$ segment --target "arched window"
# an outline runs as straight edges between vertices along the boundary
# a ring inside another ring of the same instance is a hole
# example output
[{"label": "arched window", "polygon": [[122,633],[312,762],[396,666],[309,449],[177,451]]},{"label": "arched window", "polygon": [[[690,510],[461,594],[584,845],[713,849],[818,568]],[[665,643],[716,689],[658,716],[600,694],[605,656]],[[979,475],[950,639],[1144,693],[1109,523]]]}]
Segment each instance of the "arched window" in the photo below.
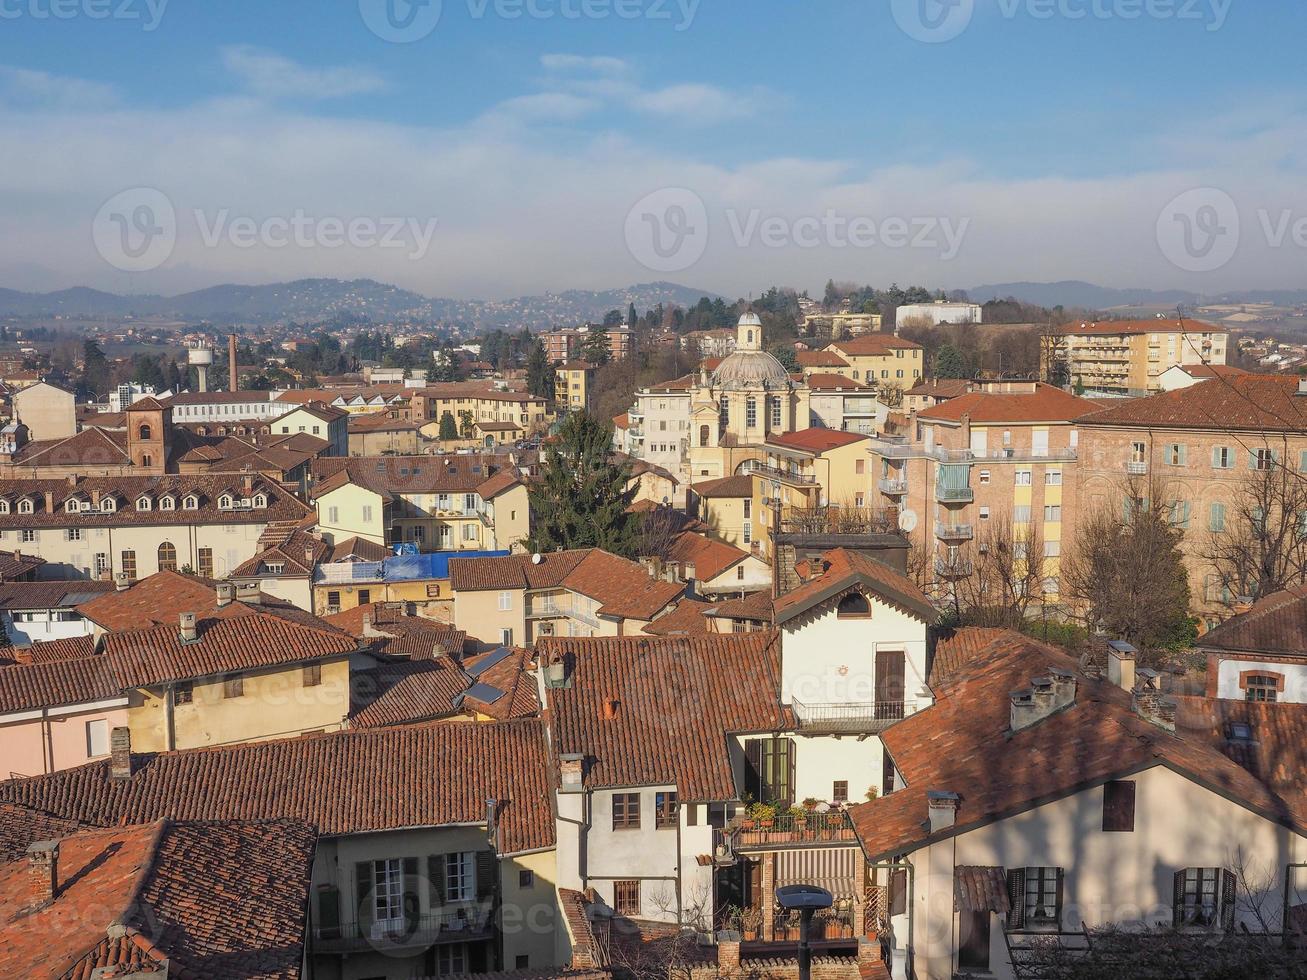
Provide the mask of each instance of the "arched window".
[{"label": "arched window", "polygon": [[175,510],[175,499],[171,496],[164,496],[160,498],[159,505],[159,510],[171,511]]},{"label": "arched window", "polygon": [[8,515],[10,512],[10,502],[6,499],[0,499],[0,515]]},{"label": "arched window", "polygon": [[144,453],[141,457],[141,465],[144,467],[152,467],[152,455],[148,453]]},{"label": "arched window", "polygon": [[109,496],[102,499],[100,505],[100,509],[102,512],[109,513],[116,512],[117,506],[116,498]]},{"label": "arched window", "polygon": [[152,430],[150,425],[146,424],[141,424],[138,431],[140,440],[145,441],[149,441],[152,437]]},{"label": "arched window", "polygon": [[34,502],[29,498],[25,498],[19,501],[18,510],[20,514],[30,514],[34,513]]},{"label": "arched window", "polygon": [[841,619],[863,619],[871,617],[871,609],[869,601],[866,596],[860,593],[855,592],[845,595],[839,602],[837,608],[837,617]]},{"label": "arched window", "polygon": [[193,495],[188,495],[184,498],[183,505],[183,510],[197,510],[199,507],[199,500],[197,496]]},{"label": "arched window", "polygon": [[148,511],[152,510],[152,503],[149,497],[143,495],[136,500],[136,509],[139,511]]},{"label": "arched window", "polygon": [[218,499],[218,508],[225,510],[233,508],[233,499],[230,495],[224,494]]},{"label": "arched window", "polygon": [[268,500],[266,495],[261,493],[255,495],[253,499],[253,506],[258,509],[265,509],[268,505]]},{"label": "arched window", "polygon": [[701,425],[699,432],[700,447],[708,447],[710,443],[710,427],[707,425]]},{"label": "arched window", "polygon": [[159,571],[177,571],[177,552],[175,547],[171,542],[165,541],[158,547],[158,567]]},{"label": "arched window", "polygon": [[746,334],[747,338],[747,344],[752,346],[754,339],[754,335],[752,330],[748,330]]},{"label": "arched window", "polygon": [[71,498],[65,502],[65,513],[77,513],[80,509],[80,501],[76,498]]}]

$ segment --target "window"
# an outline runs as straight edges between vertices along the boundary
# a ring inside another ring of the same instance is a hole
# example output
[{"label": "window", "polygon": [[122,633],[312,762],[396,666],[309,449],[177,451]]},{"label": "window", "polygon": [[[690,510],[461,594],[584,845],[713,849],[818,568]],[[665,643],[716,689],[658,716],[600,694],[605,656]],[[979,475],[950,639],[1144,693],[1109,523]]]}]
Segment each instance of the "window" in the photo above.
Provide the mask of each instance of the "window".
[{"label": "window", "polygon": [[370,589],[359,589],[357,594],[358,598],[358,605],[369,605],[371,601]]},{"label": "window", "polygon": [[20,539],[21,543],[35,543],[38,539],[38,532],[33,529],[22,529],[20,532]]},{"label": "window", "polygon": [[1228,930],[1233,927],[1235,884],[1233,872],[1220,868],[1187,868],[1175,874],[1174,927],[1198,927],[1207,928],[1217,924],[1219,911],[1221,925]]},{"label": "window", "polygon": [[979,485],[989,485],[991,481],[991,472],[988,470],[981,470],[979,473]]},{"label": "window", "polygon": [[511,611],[513,607],[512,602],[512,591],[501,591],[498,596],[498,607],[499,611]]},{"label": "window", "polygon": [[746,521],[744,525],[743,524],[742,537],[743,543],[747,545],[752,543],[752,532],[751,523]]},{"label": "window", "polygon": [[640,829],[640,797],[638,793],[615,793],[612,798],[613,830],[619,830]]},{"label": "window", "polygon": [[158,568],[160,572],[167,571],[176,572],[178,567],[177,558],[177,552],[175,546],[170,542],[164,541],[159,547],[157,552]]},{"label": "window", "polygon": [[107,553],[96,553],[94,559],[94,568],[97,579],[103,578],[109,570],[109,559]]},{"label": "window", "polygon": [[1103,832],[1118,833],[1126,833],[1133,832],[1135,828],[1135,812],[1136,784],[1132,781],[1112,781],[1104,784],[1104,795],[1102,828]]},{"label": "window", "polygon": [[1031,522],[1032,512],[1031,505],[1025,504],[1023,505],[1014,505],[1013,510],[1013,524],[1017,526],[1027,525]]},{"label": "window", "polygon": [[1008,872],[1008,880],[1011,903],[1011,926],[1018,929],[1038,929],[1057,928],[1061,918],[1061,909],[1063,872],[1061,868],[1047,867],[1028,867]]},{"label": "window", "polygon": [[771,425],[773,429],[777,429],[781,428],[783,424],[782,417],[782,400],[778,397],[771,398]]},{"label": "window", "polygon": [[243,677],[238,676],[228,678],[223,681],[223,695],[224,699],[234,699],[243,697]]},{"label": "window", "polygon": [[987,506],[983,506],[979,508],[979,516],[981,520],[990,520],[990,508]]},{"label": "window", "polygon": [[159,501],[159,509],[162,511],[174,511],[176,508],[176,500],[171,496],[162,496]]},{"label": "window", "polygon": [[148,496],[140,496],[136,502],[136,509],[139,511],[150,511],[152,508],[152,502]]},{"label": "window", "polygon": [[1187,446],[1180,444],[1172,444],[1167,446],[1164,454],[1166,464],[1173,466],[1185,466],[1187,462]]},{"label": "window", "polygon": [[151,427],[147,424],[142,424],[139,428],[138,433],[140,441],[149,441],[152,437],[152,432]]},{"label": "window", "polygon": [[383,931],[402,931],[404,921],[403,908],[403,867],[401,859],[387,859],[372,862],[372,887],[373,919],[375,927]]},{"label": "window", "polygon": [[1208,529],[1213,532],[1221,532],[1225,530],[1226,522],[1226,506],[1222,503],[1211,503],[1209,510]]},{"label": "window", "polygon": [[1044,520],[1047,522],[1060,522],[1062,509],[1060,505],[1048,505],[1044,507]]},{"label": "window", "polygon": [[530,964],[530,959],[528,954],[520,954],[515,956],[515,969],[520,970],[525,970],[529,968]]},{"label": "window", "polygon": [[848,793],[849,784],[847,780],[836,780],[833,784],[832,797],[831,802],[836,803],[845,803],[849,800]]},{"label": "window", "polygon": [[534,875],[534,871],[523,869],[519,871],[519,887],[524,889],[534,887],[535,882]]},{"label": "window", "polygon": [[1261,471],[1269,470],[1274,466],[1276,459],[1276,454],[1274,450],[1263,448],[1251,450],[1250,457],[1250,464],[1251,468]]},{"label": "window", "polygon": [[863,619],[870,618],[872,613],[868,598],[861,593],[853,592],[841,598],[837,606],[837,619]]},{"label": "window", "polygon": [[173,689],[173,700],[175,705],[192,704],[194,696],[193,685],[191,682],[178,682]]},{"label": "window", "polygon": [[640,897],[640,882],[635,880],[620,880],[614,882],[614,910],[617,914],[627,916],[638,916],[641,910]]},{"label": "window", "polygon": [[1015,482],[1016,486],[1032,486],[1032,471],[1028,470],[1017,470],[1015,476]]},{"label": "window", "polygon": [[660,829],[675,828],[678,823],[678,794],[674,792],[658,792],[655,796],[655,828]]},{"label": "window", "polygon": [[501,645],[505,647],[510,647],[513,645],[514,635],[512,628],[505,628],[501,630]]},{"label": "window", "polygon": [[736,572],[737,581],[745,581],[745,568],[743,564],[742,564],[737,567]]},{"label": "window", "polygon": [[329,591],[327,594],[327,604],[330,610],[340,611],[341,602],[341,593],[338,591]]},{"label": "window", "polygon": [[1061,470],[1049,471],[1045,474],[1045,486],[1062,486],[1063,482],[1063,475]]},{"label": "window", "polygon": [[327,515],[328,523],[333,524],[337,524],[339,520],[338,507],[334,506],[329,506],[327,509]]},{"label": "window", "polygon": [[371,523],[373,519],[373,509],[371,505],[363,505],[361,511],[362,521],[365,523]]},{"label": "window", "polygon": [[1171,502],[1169,509],[1170,522],[1174,527],[1186,528],[1189,526],[1190,518],[1190,505],[1188,501],[1176,500]]},{"label": "window", "polygon": [[302,671],[302,687],[313,687],[321,685],[321,664],[311,664],[305,666]]},{"label": "window", "polygon": [[445,898],[447,902],[466,902],[475,900],[475,856],[473,852],[458,852],[445,855],[446,868],[445,883]]},{"label": "window", "polygon": [[744,745],[746,759],[745,776],[746,790],[755,800],[776,801],[789,805],[793,800],[795,745],[793,739],[776,737],[751,739],[746,741]]},{"label": "window", "polygon": [[128,578],[133,580],[137,577],[136,555],[134,550],[125,550],[121,552],[121,559],[120,566],[122,574]]},{"label": "window", "polygon": [[183,501],[183,510],[197,510],[199,507],[199,500],[197,496],[193,495],[187,495]]},{"label": "window", "polygon": [[109,728],[108,721],[104,719],[97,719],[86,722],[86,745],[88,758],[96,758],[106,756],[110,754],[109,741]]},{"label": "window", "polygon": [[757,403],[755,398],[749,397],[746,401],[746,428],[756,428],[758,420]]},{"label": "window", "polygon": [[1284,678],[1280,675],[1252,673],[1241,676],[1241,685],[1245,690],[1245,700],[1249,702],[1270,703],[1277,703],[1279,691],[1283,688]]},{"label": "window", "polygon": [[26,498],[19,501],[18,506],[18,514],[30,514],[34,513],[34,503],[30,498]]}]

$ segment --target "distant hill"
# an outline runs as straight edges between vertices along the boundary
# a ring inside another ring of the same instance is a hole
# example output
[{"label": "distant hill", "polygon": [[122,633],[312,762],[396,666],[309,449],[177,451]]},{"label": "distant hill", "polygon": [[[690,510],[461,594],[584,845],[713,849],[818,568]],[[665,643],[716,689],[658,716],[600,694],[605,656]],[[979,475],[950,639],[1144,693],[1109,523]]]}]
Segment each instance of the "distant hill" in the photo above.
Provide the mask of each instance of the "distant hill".
[{"label": "distant hill", "polygon": [[0,315],[33,316],[37,315],[170,317],[227,322],[315,321],[342,315],[366,317],[374,321],[401,320],[465,322],[477,327],[552,327],[599,319],[612,308],[624,311],[632,302],[642,312],[659,304],[692,306],[705,296],[715,300],[717,294],[667,282],[656,282],[603,291],[576,290],[500,301],[467,301],[427,297],[405,289],[371,280],[306,279],[292,282],[257,285],[225,284],[171,297],[152,295],[122,296],[81,287],[44,294],[0,289]]},{"label": "distant hill", "polygon": [[1058,306],[1097,310],[1106,310],[1118,307],[1135,306],[1173,306],[1177,304],[1193,305],[1201,298],[1196,294],[1184,291],[1157,291],[1142,289],[1119,289],[1104,287],[1081,281],[1063,281],[1050,283],[1018,282],[978,286],[965,290],[972,301],[982,303],[995,299],[1005,299],[1011,297],[1024,302],[1051,308]]}]

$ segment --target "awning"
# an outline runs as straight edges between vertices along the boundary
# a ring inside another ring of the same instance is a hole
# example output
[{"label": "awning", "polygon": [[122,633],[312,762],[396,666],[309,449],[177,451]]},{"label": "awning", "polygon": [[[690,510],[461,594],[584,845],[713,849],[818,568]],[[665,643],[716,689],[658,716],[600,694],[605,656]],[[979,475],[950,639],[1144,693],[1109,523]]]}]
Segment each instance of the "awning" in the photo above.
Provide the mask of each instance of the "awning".
[{"label": "awning", "polygon": [[990,912],[1006,915],[1010,908],[1005,869],[1001,867],[959,866],[955,868],[955,911]]},{"label": "awning", "polygon": [[776,887],[798,884],[814,885],[826,889],[837,900],[860,900],[863,894],[864,859],[860,847],[808,849],[778,852],[776,858]]}]

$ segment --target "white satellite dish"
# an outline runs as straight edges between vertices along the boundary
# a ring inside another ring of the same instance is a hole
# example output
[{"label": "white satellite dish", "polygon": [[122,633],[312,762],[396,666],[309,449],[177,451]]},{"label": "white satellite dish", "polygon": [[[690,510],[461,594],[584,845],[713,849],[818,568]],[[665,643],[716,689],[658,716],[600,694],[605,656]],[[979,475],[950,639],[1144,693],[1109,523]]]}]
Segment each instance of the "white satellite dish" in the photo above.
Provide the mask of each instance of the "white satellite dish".
[{"label": "white satellite dish", "polygon": [[913,510],[903,510],[899,517],[899,528],[905,533],[911,533],[918,527],[918,516]]}]

